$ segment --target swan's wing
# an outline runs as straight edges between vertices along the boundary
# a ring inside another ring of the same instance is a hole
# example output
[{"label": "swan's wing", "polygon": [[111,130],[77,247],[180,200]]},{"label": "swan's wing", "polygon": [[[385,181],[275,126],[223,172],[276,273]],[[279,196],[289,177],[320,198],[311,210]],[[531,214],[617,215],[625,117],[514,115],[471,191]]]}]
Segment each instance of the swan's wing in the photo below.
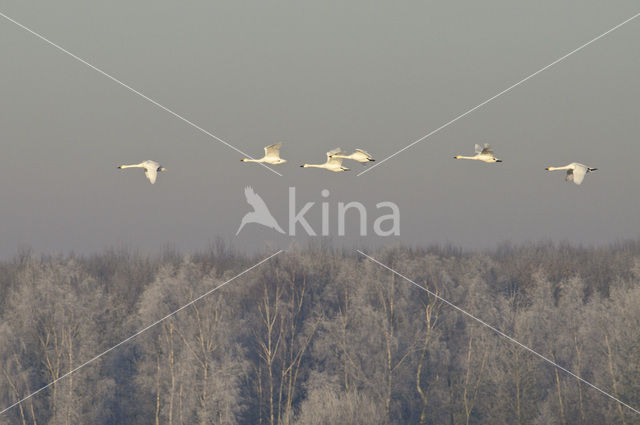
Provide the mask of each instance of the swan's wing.
[{"label": "swan's wing", "polygon": [[369,153],[361,149],[358,148],[354,150],[357,152],[359,152],[365,155],[370,158],[372,157]]},{"label": "swan's wing", "polygon": [[489,144],[485,143],[480,153],[483,154],[489,155],[493,155],[494,154],[493,150],[490,146]]},{"label": "swan's wing", "polygon": [[569,169],[566,171],[565,180],[568,181],[573,181],[574,178],[573,169]]},{"label": "swan's wing", "polygon": [[282,143],[280,142],[265,147],[264,149],[265,153],[265,157],[268,157],[279,158],[279,154]]},{"label": "swan's wing", "polygon": [[[343,161],[343,158],[339,157],[331,156],[333,157],[328,157],[327,162],[325,162],[329,165],[330,164],[334,164],[337,166],[341,166]],[[346,155],[346,153],[344,152],[338,151],[331,155],[335,155],[337,154],[342,155]]]},{"label": "swan's wing", "polygon": [[160,164],[158,162],[151,160],[145,160],[141,165],[146,168],[150,169],[152,168],[156,170],[159,168],[160,168]]},{"label": "swan's wing", "polygon": [[338,147],[331,150],[326,153],[328,159],[333,155],[338,154],[342,154],[346,155],[346,153],[342,151],[343,150],[339,147]]},{"label": "swan's wing", "polygon": [[475,152],[476,154],[480,154],[481,153],[483,149],[479,144],[475,144]]},{"label": "swan's wing", "polygon": [[157,178],[157,166],[154,167],[148,168],[149,167],[145,168],[145,174],[151,183],[152,184],[154,184]]},{"label": "swan's wing", "polygon": [[585,176],[587,172],[587,168],[580,164],[575,166],[573,170],[573,182],[578,185],[580,185],[584,179]]},{"label": "swan's wing", "polygon": [[261,211],[268,210],[268,208],[261,197],[248,185],[244,190],[246,199],[249,205],[251,205],[256,212]]}]

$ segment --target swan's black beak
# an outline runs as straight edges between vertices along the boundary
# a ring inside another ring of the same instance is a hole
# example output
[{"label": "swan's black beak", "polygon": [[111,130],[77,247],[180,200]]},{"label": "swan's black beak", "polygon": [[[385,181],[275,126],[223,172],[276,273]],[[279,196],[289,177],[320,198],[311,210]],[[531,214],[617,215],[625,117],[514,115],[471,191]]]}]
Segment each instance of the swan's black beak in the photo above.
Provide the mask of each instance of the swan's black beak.
[{"label": "swan's black beak", "polygon": [[590,168],[589,171],[595,171],[599,169],[596,168]]},{"label": "swan's black beak", "polygon": [[500,163],[503,162],[503,161],[499,159],[495,161],[498,162]]},{"label": "swan's black beak", "polygon": [[304,168],[304,165],[300,165],[301,168]]}]

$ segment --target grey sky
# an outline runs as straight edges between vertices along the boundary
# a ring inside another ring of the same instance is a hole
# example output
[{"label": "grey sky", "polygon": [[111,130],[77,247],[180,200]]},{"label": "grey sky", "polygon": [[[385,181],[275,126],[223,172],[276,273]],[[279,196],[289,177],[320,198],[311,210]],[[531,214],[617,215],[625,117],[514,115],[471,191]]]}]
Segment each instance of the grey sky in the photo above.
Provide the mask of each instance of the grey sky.
[{"label": "grey sky", "polygon": [[[640,153],[639,20],[634,21],[432,137],[358,178],[355,172],[337,174],[297,167],[304,162],[322,162],[327,149],[362,147],[381,159],[640,11],[637,2],[482,1],[406,3],[367,1],[334,2],[136,1],[88,2],[67,0],[38,4],[1,0],[1,11],[248,153],[259,157],[264,145],[282,141],[287,164],[278,167],[282,178],[257,165],[240,163],[241,156],[5,20],[0,18],[0,144],[0,257],[10,256],[23,245],[40,252],[95,251],[114,245],[154,252],[169,242],[182,249],[199,250],[219,236],[244,249],[289,245],[291,238],[251,225],[234,237],[241,218],[249,209],[242,190],[249,184],[263,197],[280,223],[286,226],[288,186],[296,185],[299,202],[322,201],[320,190],[328,188],[333,219],[339,201],[360,200],[370,208],[369,229],[377,215],[374,203],[390,199],[401,208],[401,238],[383,240],[371,237],[359,241],[355,225],[344,243],[363,245],[400,241],[412,244],[453,243],[468,247],[489,247],[504,241],[554,240],[593,244],[637,236],[640,225],[637,164]],[[579,187],[564,182],[562,172],[546,173],[543,167],[576,161],[600,168]],[[455,154],[472,154],[474,143],[490,142],[505,163],[492,165],[452,160]],[[117,171],[116,165],[154,159],[168,169],[152,187],[138,170]],[[320,228],[318,204],[309,220]],[[361,171],[361,164],[348,163],[353,170]]]}]

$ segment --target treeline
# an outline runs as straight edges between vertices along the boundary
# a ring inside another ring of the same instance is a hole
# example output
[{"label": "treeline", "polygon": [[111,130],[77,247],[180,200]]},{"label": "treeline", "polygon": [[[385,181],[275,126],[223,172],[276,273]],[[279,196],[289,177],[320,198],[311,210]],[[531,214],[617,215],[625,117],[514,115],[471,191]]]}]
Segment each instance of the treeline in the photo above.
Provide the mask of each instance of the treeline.
[{"label": "treeline", "polygon": [[[543,360],[359,254],[315,246],[284,252],[70,375],[65,374],[270,255],[248,257],[218,244],[205,253],[186,256],[171,250],[154,258],[123,251],[110,251],[94,256],[37,257],[26,251],[0,264],[0,411],[60,377],[59,381],[0,415],[0,424],[306,424],[640,424],[640,415]],[[469,252],[449,247],[422,249],[395,247],[368,253],[373,257],[636,409],[640,408],[640,240],[593,249],[555,244],[505,245],[493,251]]]}]

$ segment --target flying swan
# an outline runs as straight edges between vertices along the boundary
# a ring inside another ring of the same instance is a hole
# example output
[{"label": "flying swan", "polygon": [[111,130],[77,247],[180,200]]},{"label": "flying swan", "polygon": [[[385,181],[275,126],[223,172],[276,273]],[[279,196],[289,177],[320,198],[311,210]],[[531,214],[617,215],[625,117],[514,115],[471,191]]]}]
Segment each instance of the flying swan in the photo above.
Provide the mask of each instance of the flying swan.
[{"label": "flying swan", "polygon": [[138,164],[126,165],[122,165],[118,166],[119,169],[134,168],[143,168],[145,171],[145,175],[152,184],[154,184],[157,178],[157,173],[162,171],[166,171],[166,169],[156,162],[152,160],[147,160]]},{"label": "flying swan", "polygon": [[266,163],[274,165],[285,163],[287,160],[280,158],[280,149],[283,143],[276,143],[271,145],[264,147],[265,154],[263,158],[257,159],[244,158],[240,161],[245,162]]},{"label": "flying swan", "polygon": [[327,159],[326,163],[320,164],[304,164],[299,167],[306,168],[312,167],[315,168],[322,168],[331,171],[336,172],[340,172],[349,170],[349,168],[342,166],[343,156],[347,154],[339,149],[341,148],[336,148],[326,153]]},{"label": "flying swan", "polygon": [[[336,158],[349,159],[365,164],[371,161],[375,161],[369,153],[361,149],[356,148],[354,153],[347,155],[343,153],[338,153],[331,155],[332,158]],[[340,148],[337,149],[341,150]]]},{"label": "flying swan", "polygon": [[462,159],[477,160],[482,161],[487,163],[491,163],[502,162],[502,160],[496,158],[492,149],[489,144],[485,143],[482,148],[479,144],[475,144],[475,156],[466,156],[458,155],[453,158],[458,159]]},{"label": "flying swan", "polygon": [[562,170],[566,170],[565,181],[573,181],[576,185],[580,185],[583,181],[585,176],[588,172],[596,171],[598,168],[592,168],[580,163],[574,162],[565,166],[559,167],[547,167],[546,170],[551,171]]}]

